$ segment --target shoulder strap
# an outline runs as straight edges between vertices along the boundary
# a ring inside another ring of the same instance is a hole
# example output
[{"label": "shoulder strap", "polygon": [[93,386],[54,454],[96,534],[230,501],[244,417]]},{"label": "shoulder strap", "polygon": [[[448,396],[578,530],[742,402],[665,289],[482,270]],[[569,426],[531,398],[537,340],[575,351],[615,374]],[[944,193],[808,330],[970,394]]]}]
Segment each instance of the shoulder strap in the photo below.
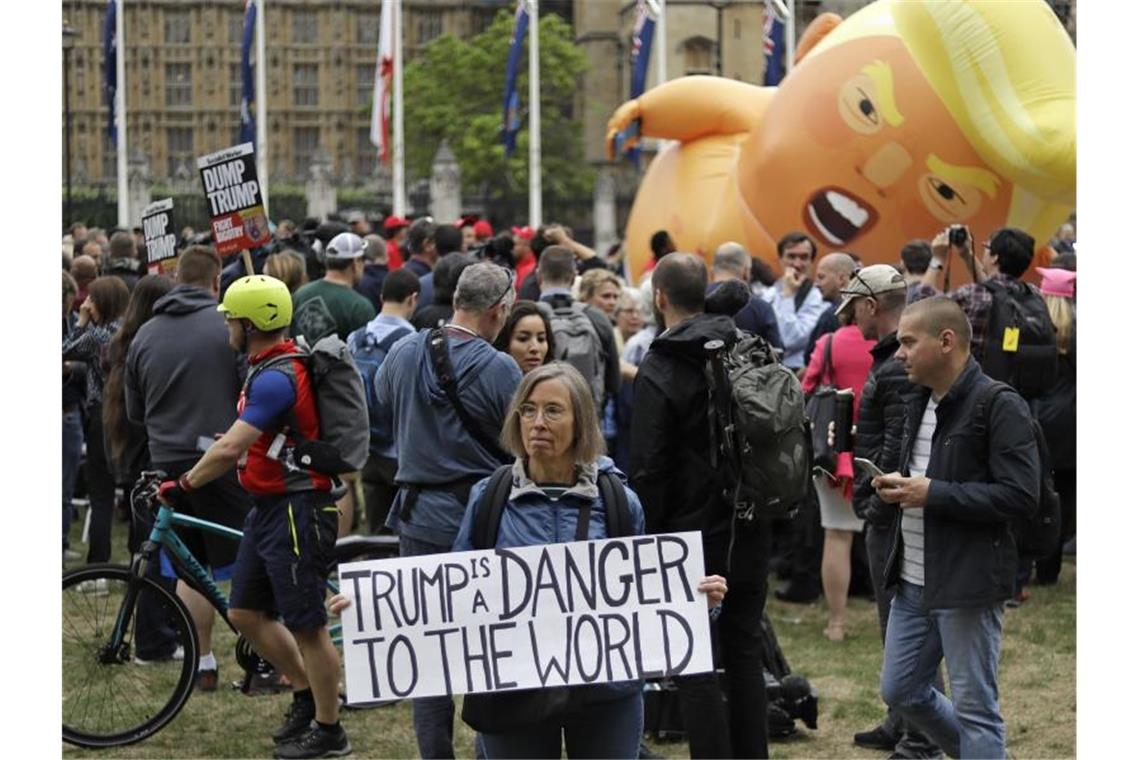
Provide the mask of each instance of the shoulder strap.
[{"label": "shoulder strap", "polygon": [[813,280],[808,279],[803,283],[801,284],[794,297],[794,310],[798,312],[803,305],[809,295],[814,284]]},{"label": "shoulder strap", "polygon": [[475,518],[473,542],[476,549],[489,549],[494,547],[496,543],[503,510],[508,499],[512,482],[512,465],[502,465],[493,472],[478,504]]},{"label": "shoulder strap", "polygon": [[441,327],[436,327],[429,333],[428,344],[434,371],[442,389],[445,393],[465,429],[487,453],[499,461],[504,462],[510,461],[495,441],[489,437],[470,415],[464,406],[458,392],[455,375],[448,351],[446,334]]},{"label": "shoulder strap", "polygon": [[412,329],[405,327],[400,327],[390,333],[376,345],[377,350],[387,353],[393,344],[399,340],[412,332]]},{"label": "shoulder strap", "polygon": [[832,360],[832,345],[835,333],[834,332],[825,336],[826,342],[824,349],[824,355],[823,359],[824,365],[821,377],[829,378],[830,385],[836,385],[835,381],[834,370]]},{"label": "shoulder strap", "polygon": [[989,424],[991,408],[994,400],[999,394],[1007,391],[1017,394],[1016,390],[1001,381],[994,381],[983,391],[977,407],[978,411],[974,418],[973,424],[975,433],[987,448],[986,456],[988,460]]},{"label": "shoulder strap", "polygon": [[598,477],[598,485],[606,511],[607,533],[608,537],[620,537],[632,535],[633,531],[632,519],[628,499],[623,485],[619,477],[611,472],[601,472]]}]

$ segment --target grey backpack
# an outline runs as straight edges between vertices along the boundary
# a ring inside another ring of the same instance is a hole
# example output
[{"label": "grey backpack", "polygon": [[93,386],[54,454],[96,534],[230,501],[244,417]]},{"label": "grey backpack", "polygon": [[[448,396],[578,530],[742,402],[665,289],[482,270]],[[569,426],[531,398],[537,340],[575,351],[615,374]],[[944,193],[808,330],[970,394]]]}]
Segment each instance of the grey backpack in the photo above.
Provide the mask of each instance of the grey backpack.
[{"label": "grey backpack", "polygon": [[711,341],[704,346],[709,357],[707,367],[710,383],[709,423],[713,450],[713,466],[721,477],[725,496],[733,505],[736,518],[746,522],[759,518],[790,518],[811,487],[811,443],[804,412],[804,394],[795,374],[776,360],[769,344],[759,336],[740,337],[732,346],[726,347],[723,341]]},{"label": "grey backpack", "polygon": [[554,335],[554,360],[567,362],[576,368],[584,377],[591,389],[595,403],[600,415],[605,394],[605,351],[602,340],[586,311],[587,306],[579,302],[573,302],[567,305],[552,305],[550,311],[551,324]]},{"label": "grey backpack", "polygon": [[246,382],[251,383],[255,374],[271,366],[286,363],[299,357],[305,361],[316,402],[320,426],[319,441],[299,441],[295,458],[302,467],[331,475],[361,470],[368,458],[370,436],[368,407],[361,375],[346,344],[336,334],[320,338],[310,349],[302,336],[296,339],[300,354],[285,354],[258,365]]}]

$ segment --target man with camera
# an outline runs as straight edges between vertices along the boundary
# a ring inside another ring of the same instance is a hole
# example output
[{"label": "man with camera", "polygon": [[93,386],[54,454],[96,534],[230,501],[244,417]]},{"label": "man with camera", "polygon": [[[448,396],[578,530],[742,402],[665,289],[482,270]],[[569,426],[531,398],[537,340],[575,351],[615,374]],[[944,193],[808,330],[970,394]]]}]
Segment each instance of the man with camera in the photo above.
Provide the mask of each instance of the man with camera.
[{"label": "man with camera", "polygon": [[[984,407],[983,396],[993,383],[970,355],[971,326],[964,312],[950,299],[938,296],[910,304],[901,315],[897,335],[900,346],[896,353],[910,381],[923,389],[907,397],[903,436],[895,472],[873,478],[872,485],[892,515],[885,583],[897,584],[887,626],[881,688],[884,701],[929,735],[948,756],[976,758],[1005,757],[1005,727],[998,705],[998,670],[1005,599],[1012,597],[1018,559],[1011,521],[1031,515],[1038,505],[1040,461],[1028,406],[1016,393],[998,392]],[[941,659],[945,658],[953,702],[933,687]]]}]

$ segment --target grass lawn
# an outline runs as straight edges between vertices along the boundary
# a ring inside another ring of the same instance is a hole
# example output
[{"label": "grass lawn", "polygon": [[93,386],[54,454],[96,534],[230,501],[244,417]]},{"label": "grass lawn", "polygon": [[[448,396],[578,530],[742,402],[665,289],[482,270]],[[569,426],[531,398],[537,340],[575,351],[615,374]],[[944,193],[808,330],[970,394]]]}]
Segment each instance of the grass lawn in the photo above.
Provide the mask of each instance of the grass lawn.
[{"label": "grass lawn", "polygon": [[[1018,758],[1058,758],[1076,755],[1076,596],[1075,561],[1067,560],[1058,586],[1031,588],[1032,598],[1020,608],[1006,612],[1000,679],[1002,712],[1006,719],[1010,754]],[[786,656],[793,669],[808,677],[820,696],[819,730],[800,729],[799,736],[771,744],[773,758],[885,757],[884,753],[857,749],[851,742],[852,733],[873,727],[884,712],[878,697],[878,674],[882,659],[874,603],[853,599],[849,615],[849,638],[834,644],[821,635],[827,617],[822,602],[810,606],[785,604],[770,597],[768,610]],[[270,757],[273,747],[269,734],[279,723],[289,697],[285,695],[246,697],[228,686],[243,674],[233,659],[234,635],[220,621],[215,629],[214,651],[220,662],[221,686],[215,694],[193,694],[180,714],[162,732],[138,745],[94,753],[63,745],[63,756],[147,758],[190,757]],[[409,703],[404,702],[390,707],[348,712],[342,718],[357,757],[417,757]],[[462,721],[456,720],[456,750],[460,756],[473,757],[474,734]],[[125,562],[126,529],[123,524],[115,523],[115,562]],[[689,757],[685,743],[652,743],[653,748],[671,757]],[[71,545],[79,548],[77,525]]]}]

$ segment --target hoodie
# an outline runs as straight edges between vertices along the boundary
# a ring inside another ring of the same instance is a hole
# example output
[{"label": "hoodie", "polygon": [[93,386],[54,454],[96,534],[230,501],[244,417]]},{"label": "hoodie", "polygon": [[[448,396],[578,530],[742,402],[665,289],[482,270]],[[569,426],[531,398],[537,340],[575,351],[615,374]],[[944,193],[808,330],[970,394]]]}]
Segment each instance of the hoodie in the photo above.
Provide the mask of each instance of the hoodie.
[{"label": "hoodie", "polygon": [[631,481],[644,507],[647,533],[656,533],[701,530],[707,539],[714,532],[727,529],[731,509],[723,501],[720,484],[712,466],[707,382],[705,374],[706,355],[704,345],[711,340],[722,340],[729,346],[738,339],[733,319],[729,316],[700,314],[667,330],[655,339],[641,364],[635,381],[632,425]]},{"label": "hoodie", "polygon": [[[379,420],[391,428],[396,445],[398,464],[396,482],[402,485],[441,485],[489,475],[500,463],[491,453],[486,452],[466,430],[435,375],[428,347],[430,332],[426,330],[399,340],[390,350],[376,378],[375,390]],[[482,424],[487,435],[497,439],[513,395],[523,377],[518,365],[509,355],[499,352],[484,339],[448,330],[449,355],[456,377],[459,396],[471,417]],[[423,488],[406,523],[400,515],[408,491],[402,487],[390,511],[387,526],[403,536],[438,545],[445,552],[454,542],[466,505],[448,490]]]},{"label": "hoodie", "polygon": [[201,451],[198,441],[227,431],[236,418],[236,406],[244,372],[236,354],[230,346],[224,317],[217,311],[217,297],[207,289],[180,283],[154,304],[154,316],[139,329],[128,351],[124,378],[127,416],[133,422],[146,425],[151,460],[155,465],[199,458]]}]

